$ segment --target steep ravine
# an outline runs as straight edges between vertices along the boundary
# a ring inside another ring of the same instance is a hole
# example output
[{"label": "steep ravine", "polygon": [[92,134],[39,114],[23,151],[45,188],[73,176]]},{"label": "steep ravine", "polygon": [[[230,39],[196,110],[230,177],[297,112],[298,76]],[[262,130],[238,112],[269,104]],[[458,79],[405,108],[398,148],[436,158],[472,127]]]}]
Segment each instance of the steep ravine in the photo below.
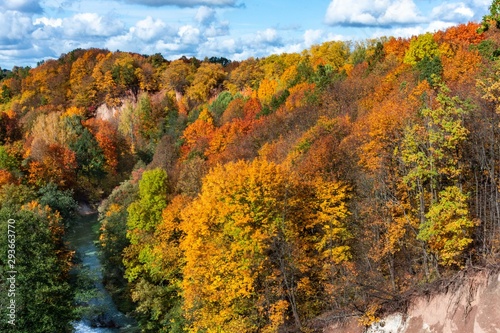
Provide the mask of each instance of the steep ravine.
[{"label": "steep ravine", "polygon": [[499,273],[491,274],[485,271],[467,275],[461,278],[460,282],[452,284],[446,291],[429,296],[416,297],[411,303],[406,314],[400,313],[395,313],[385,317],[379,322],[366,329],[359,326],[357,319],[353,318],[342,324],[338,323],[330,325],[324,329],[324,333],[455,333],[500,333],[500,277]]},{"label": "steep ravine", "polygon": [[76,220],[70,229],[67,236],[67,240],[71,248],[75,249],[77,258],[81,262],[73,273],[76,274],[78,281],[86,281],[84,291],[80,285],[80,294],[89,296],[80,297],[83,304],[80,304],[82,312],[82,319],[73,323],[74,333],[95,333],[132,332],[136,331],[134,321],[118,311],[111,297],[103,285],[102,278],[101,266],[98,255],[98,249],[95,244],[97,237],[95,229],[98,224],[97,218],[97,214],[87,209],[80,207],[79,212],[84,215]]}]

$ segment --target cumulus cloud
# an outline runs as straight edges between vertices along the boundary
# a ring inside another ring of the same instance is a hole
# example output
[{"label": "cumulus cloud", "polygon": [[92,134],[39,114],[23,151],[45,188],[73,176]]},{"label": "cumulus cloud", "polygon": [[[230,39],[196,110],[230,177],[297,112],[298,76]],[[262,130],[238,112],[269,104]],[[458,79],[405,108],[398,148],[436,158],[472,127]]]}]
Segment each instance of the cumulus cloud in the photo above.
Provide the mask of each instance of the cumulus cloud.
[{"label": "cumulus cloud", "polygon": [[[53,51],[42,46],[35,45],[29,44],[23,44],[24,48],[8,49],[0,49],[0,61],[3,65],[2,68],[11,68],[15,66],[23,65],[24,63],[29,62],[35,61],[35,63],[40,60],[49,57],[55,57],[60,56]],[[11,63],[13,59],[17,59],[18,63]],[[7,64],[7,66],[4,65]]]},{"label": "cumulus cloud", "polygon": [[52,18],[42,17],[34,20],[34,25],[39,25],[52,27],[56,28],[58,27],[62,27],[63,21],[61,18],[56,18],[58,19]]},{"label": "cumulus cloud", "polygon": [[224,36],[229,34],[229,24],[227,21],[221,22],[218,20],[215,9],[205,6],[201,6],[197,11],[194,19],[204,36],[208,38],[213,37]]},{"label": "cumulus cloud", "polygon": [[407,38],[419,35],[428,32],[435,32],[439,30],[445,30],[455,25],[455,23],[436,20],[424,25],[417,25],[409,27],[400,27],[392,29],[388,33],[386,29],[380,29],[374,32],[371,37],[376,38],[386,36],[390,36]]},{"label": "cumulus cloud", "polygon": [[119,49],[124,50],[148,54],[160,52],[164,54],[167,58],[178,57],[182,55],[190,56],[197,55],[198,48],[207,40],[198,27],[190,25],[184,25],[177,28],[166,26],[158,31],[157,37],[147,41],[143,39],[138,39],[135,34],[136,30],[131,28],[129,32],[125,35],[117,36],[110,38],[106,43],[106,48],[113,50]]},{"label": "cumulus cloud", "polygon": [[61,38],[84,40],[88,37],[93,38],[104,38],[114,36],[124,31],[124,23],[119,20],[99,15],[95,13],[79,13],[71,17],[62,19],[57,19],[44,17],[38,18],[33,21],[33,27],[36,27],[36,31],[34,31],[34,38],[40,38],[53,39],[61,41]]},{"label": "cumulus cloud", "polygon": [[209,26],[204,28],[203,31],[204,36],[208,38],[212,37],[216,37],[225,36],[229,35],[229,23],[227,22],[221,22],[217,24],[213,24]]},{"label": "cumulus cloud", "polygon": [[0,3],[0,8],[3,12],[5,10],[9,10],[16,11],[26,13],[39,13],[43,12],[42,8],[40,5],[40,1],[38,0],[5,0]]},{"label": "cumulus cloud", "polygon": [[63,19],[64,34],[71,37],[87,36],[108,37],[115,35],[124,29],[124,24],[119,20],[99,15],[95,13],[79,13],[70,18]]},{"label": "cumulus cloud", "polygon": [[198,47],[196,51],[196,56],[201,57],[203,54],[203,57],[208,56],[220,56],[229,57],[234,59],[233,55],[243,52],[243,49],[241,41],[238,41],[233,38],[221,39],[214,38],[210,38]]},{"label": "cumulus cloud", "polygon": [[276,29],[270,28],[267,29],[262,31],[258,31],[253,38],[250,38],[249,41],[252,44],[256,45],[263,44],[267,44],[272,45],[281,44],[281,38],[278,33]]},{"label": "cumulus cloud", "polygon": [[412,0],[403,0],[399,1],[395,1],[391,2],[379,20],[382,25],[393,25],[395,24],[399,25],[419,23],[423,22],[425,19],[421,16],[417,7]]},{"label": "cumulus cloud", "polygon": [[198,10],[195,16],[195,20],[200,24],[204,26],[207,26],[216,21],[216,14],[215,10],[206,6],[201,6]]},{"label": "cumulus cloud", "polygon": [[443,21],[454,22],[462,22],[467,21],[473,19],[475,14],[472,8],[463,3],[446,3],[436,7],[432,9],[432,17]]},{"label": "cumulus cloud", "polygon": [[492,2],[491,0],[467,0],[466,3],[471,6],[475,8],[486,10],[488,10],[488,9]]},{"label": "cumulus cloud", "polygon": [[107,38],[105,45],[108,49],[115,50],[119,49],[124,50],[130,50],[135,52],[148,53],[157,53],[155,43],[159,40],[175,36],[177,32],[176,29],[168,25],[160,19],[155,19],[149,16],[144,19],[139,21],[133,26],[129,28],[128,32]]},{"label": "cumulus cloud", "polygon": [[406,25],[424,22],[425,20],[412,0],[332,0],[327,10],[325,17],[325,23],[332,25],[341,25],[357,27],[362,26],[376,26],[389,27],[395,25]]},{"label": "cumulus cloud", "polygon": [[322,30],[316,29],[318,30],[312,30],[310,29],[305,31],[304,36],[304,43],[306,47],[307,48],[311,47],[311,46],[319,43],[323,40],[324,36],[324,31]]},{"label": "cumulus cloud", "polygon": [[[45,0],[0,0],[0,65],[12,64],[21,65],[24,59],[32,59],[31,64],[48,57],[56,57],[75,48],[97,47],[148,54],[162,52],[166,58],[173,59],[183,55],[200,57],[221,56],[237,60],[285,52],[299,52],[314,45],[330,40],[362,39],[385,35],[408,36],[446,28],[455,23],[480,19],[488,10],[491,0],[464,0],[428,1],[425,7],[415,0],[331,0],[323,20],[328,24],[364,28],[349,31],[350,36],[334,35],[332,29],[280,28],[280,24],[294,24],[289,22],[274,23],[274,28],[260,28],[260,31],[248,32],[248,26],[261,26],[260,20],[239,22],[234,26],[242,32],[230,30],[236,22],[223,21],[223,16],[228,10],[222,8],[242,6],[243,0],[115,0],[113,8],[102,8],[96,0],[85,2],[81,0],[61,0],[56,3]],[[134,5],[134,13],[130,12],[130,6],[123,6],[128,12],[121,11],[124,2]],[[86,12],[73,14],[83,7]],[[159,8],[173,5],[180,8]],[[12,59],[9,64],[5,59]]]},{"label": "cumulus cloud", "polygon": [[190,25],[186,25],[181,27],[180,26],[178,33],[179,38],[179,42],[182,44],[199,44],[200,42],[201,33],[199,29]]},{"label": "cumulus cloud", "polygon": [[129,32],[135,37],[141,40],[149,42],[162,38],[166,35],[170,35],[173,29],[160,19],[154,19],[150,16],[149,16],[143,20],[138,21],[134,27],[130,28]]},{"label": "cumulus cloud", "polygon": [[[218,47],[220,51],[234,50],[234,41],[227,42],[222,36],[227,36],[229,32],[229,22],[219,22],[215,10],[205,6],[199,7],[193,18],[192,24],[186,24],[175,26],[167,24],[160,19],[156,19],[149,17],[136,23],[127,33],[109,37],[104,45],[109,49],[114,50],[118,49],[125,50],[129,50],[141,53],[152,53],[161,52],[168,58],[184,55],[189,56],[200,56],[201,52],[210,50],[214,50]],[[215,53],[204,53],[203,57]]]},{"label": "cumulus cloud", "polygon": [[0,12],[0,22],[3,22],[0,25],[0,44],[4,45],[15,44],[26,39],[29,39],[29,35],[35,30],[32,23],[31,17],[20,12],[16,11],[6,11],[4,12]]},{"label": "cumulus cloud", "polygon": [[271,28],[259,31],[252,35],[244,35],[236,38],[232,37],[224,37],[208,38],[191,50],[193,55],[201,59],[212,56],[220,56],[239,61],[252,57],[263,57],[272,54],[299,52],[304,49],[304,44],[301,37],[288,39],[286,35],[287,31],[278,30]]},{"label": "cumulus cloud", "polygon": [[190,7],[202,6],[229,7],[236,7],[237,5],[236,0],[124,0],[128,3],[138,4],[143,5],[155,7],[167,6]]}]

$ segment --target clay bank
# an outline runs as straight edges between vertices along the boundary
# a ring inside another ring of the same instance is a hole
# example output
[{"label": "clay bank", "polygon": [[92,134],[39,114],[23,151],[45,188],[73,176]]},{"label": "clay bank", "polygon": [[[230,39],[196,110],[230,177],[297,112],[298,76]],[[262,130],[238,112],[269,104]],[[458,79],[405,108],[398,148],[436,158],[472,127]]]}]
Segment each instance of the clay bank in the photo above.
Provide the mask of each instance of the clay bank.
[{"label": "clay bank", "polygon": [[499,273],[491,274],[484,272],[470,274],[463,276],[457,281],[451,283],[440,293],[415,298],[410,304],[406,313],[394,313],[384,317],[378,322],[367,328],[360,327],[356,318],[352,318],[345,322],[332,324],[326,327],[322,332],[327,333],[450,333],[454,332],[461,333],[500,333],[500,277]]}]

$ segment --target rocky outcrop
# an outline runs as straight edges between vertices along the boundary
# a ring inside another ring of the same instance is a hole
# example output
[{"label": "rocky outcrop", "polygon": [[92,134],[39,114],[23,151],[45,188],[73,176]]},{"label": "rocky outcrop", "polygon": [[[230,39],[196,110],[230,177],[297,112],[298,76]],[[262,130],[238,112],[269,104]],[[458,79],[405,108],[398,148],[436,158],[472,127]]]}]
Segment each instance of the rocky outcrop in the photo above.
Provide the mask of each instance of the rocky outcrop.
[{"label": "rocky outcrop", "polygon": [[127,104],[128,100],[123,100],[121,106],[117,107],[110,107],[105,104],[105,103],[99,106],[96,111],[96,118],[108,121],[112,123],[116,123],[118,121],[120,113],[121,113]]},{"label": "rocky outcrop", "polygon": [[418,297],[411,301],[407,313],[396,313],[386,316],[379,322],[366,329],[358,325],[356,317],[345,322],[330,325],[323,329],[325,333],[449,333],[500,333],[500,277],[499,273],[491,274],[483,272],[462,276],[459,280],[449,285],[444,292],[431,295]]},{"label": "rocky outcrop", "polygon": [[91,207],[91,205],[85,202],[81,202],[78,204],[77,211],[78,215],[83,216],[92,215],[97,213],[97,211],[96,209]]}]

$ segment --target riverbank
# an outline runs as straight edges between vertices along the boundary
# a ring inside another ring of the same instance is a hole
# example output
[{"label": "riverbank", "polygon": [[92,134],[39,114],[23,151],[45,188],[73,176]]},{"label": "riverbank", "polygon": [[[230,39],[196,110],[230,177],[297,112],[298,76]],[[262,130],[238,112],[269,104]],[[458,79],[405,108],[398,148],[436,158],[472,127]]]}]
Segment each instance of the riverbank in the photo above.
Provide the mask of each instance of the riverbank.
[{"label": "riverbank", "polygon": [[70,248],[75,251],[76,261],[76,265],[72,271],[73,280],[76,286],[77,291],[76,298],[77,310],[81,319],[73,323],[75,333],[94,333],[133,332],[137,332],[135,321],[118,310],[111,297],[103,285],[103,280],[102,269],[98,255],[98,249],[96,245],[98,237],[98,226],[97,213],[88,206],[82,209],[80,204],[80,210],[87,213],[81,214],[72,224],[68,231],[67,238]]}]

